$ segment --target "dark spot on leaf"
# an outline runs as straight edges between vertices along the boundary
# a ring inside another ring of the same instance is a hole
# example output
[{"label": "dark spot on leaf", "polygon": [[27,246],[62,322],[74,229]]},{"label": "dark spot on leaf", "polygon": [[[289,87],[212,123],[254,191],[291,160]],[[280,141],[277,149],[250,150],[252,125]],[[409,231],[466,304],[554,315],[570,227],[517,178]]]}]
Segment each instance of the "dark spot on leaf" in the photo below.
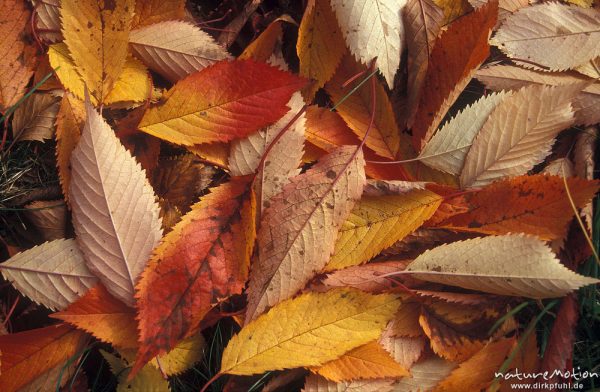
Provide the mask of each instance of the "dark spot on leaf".
[{"label": "dark spot on leaf", "polygon": [[332,170],[328,170],[326,173],[326,177],[330,179],[335,179],[337,175],[337,173],[336,172]]}]

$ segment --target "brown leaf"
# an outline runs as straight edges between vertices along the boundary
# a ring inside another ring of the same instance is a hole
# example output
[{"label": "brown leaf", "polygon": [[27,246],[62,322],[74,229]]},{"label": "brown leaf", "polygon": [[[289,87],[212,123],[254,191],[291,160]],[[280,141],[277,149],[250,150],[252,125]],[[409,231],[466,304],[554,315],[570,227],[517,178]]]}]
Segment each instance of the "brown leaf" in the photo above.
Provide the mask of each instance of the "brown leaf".
[{"label": "brown leaf", "polygon": [[293,178],[289,184],[284,187],[282,192],[271,199],[270,206],[264,213],[258,236],[258,257],[252,266],[248,290],[248,306],[246,316],[246,323],[257,317],[268,308],[294,295],[319,271],[324,267],[333,251],[338,228],[340,227],[361,195],[365,181],[363,156],[361,150],[353,146],[346,146],[336,150],[322,159],[308,171]]}]

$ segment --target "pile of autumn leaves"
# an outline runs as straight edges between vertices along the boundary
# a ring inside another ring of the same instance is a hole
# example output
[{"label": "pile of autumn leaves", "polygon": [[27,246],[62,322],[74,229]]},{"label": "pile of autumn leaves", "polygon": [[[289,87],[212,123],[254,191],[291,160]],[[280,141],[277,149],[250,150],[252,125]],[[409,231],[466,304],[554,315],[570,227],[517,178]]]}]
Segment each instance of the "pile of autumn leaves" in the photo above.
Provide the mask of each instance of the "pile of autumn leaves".
[{"label": "pile of autumn leaves", "polygon": [[[498,369],[538,370],[541,366],[534,334],[521,335],[513,317],[504,317],[519,297],[538,299],[560,297],[597,280],[576,274],[559,261],[573,216],[581,208],[584,224],[591,225],[590,202],[599,186],[592,178],[595,128],[588,128],[576,137],[573,168],[568,156],[547,162],[558,133],[574,125],[590,126],[600,121],[598,71],[600,11],[553,3],[528,6],[526,2],[475,2],[454,7],[444,2],[379,0],[380,7],[346,7],[341,0],[309,2],[299,27],[300,76],[290,73],[276,45],[289,18],[277,19],[235,60],[207,34],[187,21],[184,1],[122,1],[98,3],[92,0],[35,2],[36,37],[49,47],[46,54],[30,60],[31,49],[22,38],[31,14],[23,0],[0,0],[15,61],[1,65],[1,109],[6,110],[23,96],[36,62],[35,84],[53,69],[55,73],[13,113],[12,126],[14,140],[57,139],[57,168],[76,234],[74,239],[56,239],[20,253],[0,265],[0,272],[24,295],[56,312],[50,316],[65,323],[0,336],[2,360],[0,384],[2,391],[49,389],[69,381],[91,336],[113,347],[102,353],[124,389],[168,391],[167,377],[183,373],[202,358],[204,343],[201,331],[219,318],[219,307],[233,296],[244,293],[248,303],[235,319],[241,328],[222,352],[221,374],[252,375],[279,370],[268,389],[306,375],[304,390],[404,391],[409,390],[477,390],[490,386]],[[493,90],[439,127],[447,112],[474,75]],[[198,166],[192,154],[230,174],[199,200],[194,199]],[[403,50],[408,49],[407,86],[400,106],[389,98]],[[480,66],[488,57],[491,31],[493,43],[514,61],[511,65]],[[185,155],[159,160],[161,140],[189,150]],[[310,104],[320,87],[331,97],[336,111]],[[167,91],[154,87],[148,68],[175,84]],[[369,76],[366,63],[382,72],[351,93],[351,88]],[[526,175],[545,159],[544,173]],[[559,38],[548,43],[547,29],[559,31]]]}]

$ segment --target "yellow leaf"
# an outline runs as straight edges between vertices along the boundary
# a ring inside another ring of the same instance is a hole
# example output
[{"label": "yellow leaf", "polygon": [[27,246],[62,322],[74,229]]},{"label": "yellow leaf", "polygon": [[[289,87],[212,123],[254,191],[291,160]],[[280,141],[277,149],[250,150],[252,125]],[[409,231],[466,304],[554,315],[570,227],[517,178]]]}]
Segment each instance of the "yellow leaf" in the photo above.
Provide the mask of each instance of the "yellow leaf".
[{"label": "yellow leaf", "polygon": [[369,260],[378,254],[384,249],[399,241],[422,225],[424,221],[430,218],[437,209],[442,200],[440,196],[427,190],[415,190],[405,194],[376,197],[369,196],[363,197],[353,210],[339,231],[334,254],[326,266],[325,272],[361,264]]},{"label": "yellow leaf", "polygon": [[69,203],[69,190],[71,175],[71,169],[70,162],[71,154],[78,142],[80,137],[82,128],[86,117],[84,103],[69,93],[67,91],[63,96],[57,118],[56,127],[56,139],[57,143],[56,150],[57,167],[61,186],[66,203]]},{"label": "yellow leaf", "polygon": [[335,383],[315,374],[311,374],[306,379],[302,392],[389,392],[394,390],[393,385],[395,380],[391,379],[361,380],[347,382]]},{"label": "yellow leaf", "polygon": [[341,288],[322,293],[310,292],[279,304],[244,327],[239,334],[233,337],[224,351],[221,367],[223,373],[243,375],[262,373],[266,371],[307,366],[317,366],[337,358],[348,351],[378,338],[387,323],[393,316],[401,301],[394,294],[371,295],[355,289]]},{"label": "yellow leaf", "polygon": [[199,333],[181,341],[168,353],[153,359],[150,363],[160,370],[161,369],[168,376],[179,374],[189,369],[197,362],[201,360],[204,355],[204,348],[207,346],[202,334]]},{"label": "yellow leaf", "polygon": [[345,51],[345,43],[334,14],[328,1],[316,0],[310,0],[307,6],[299,28],[297,47],[297,51],[300,63],[300,74],[316,81],[303,89],[303,96],[308,101],[312,100],[317,90],[322,87],[333,75],[342,58]]},{"label": "yellow leaf", "polygon": [[157,368],[149,364],[143,367],[135,376],[132,380],[128,380],[128,376],[130,372],[130,363],[127,356],[120,358],[101,349],[100,351],[103,357],[110,364],[111,372],[118,378],[117,392],[170,392],[169,384]]},{"label": "yellow leaf", "polygon": [[90,92],[90,95],[95,97],[98,102],[104,102],[123,70],[127,58],[129,30],[134,13],[135,0],[108,1],[100,2],[96,0],[62,0],[60,11],[64,41],[70,52],[78,71]]},{"label": "yellow leaf", "polygon": [[320,367],[311,369],[314,372],[334,382],[347,381],[358,379],[370,379],[390,377],[391,378],[408,376],[408,371],[393,359],[387,351],[378,343],[374,341],[365,345],[356,348],[346,353],[339,358],[335,360],[328,362]]},{"label": "yellow leaf", "polygon": [[[143,65],[137,60],[130,56],[128,56],[124,68],[112,90],[105,98],[103,103],[108,104],[112,104],[118,102],[140,102],[146,100],[150,95],[152,91],[150,82],[147,71]],[[56,73],[63,86],[81,100],[84,99],[85,82],[81,77],[65,43],[59,43],[50,46],[48,53],[51,66],[56,69]],[[95,96],[90,96],[92,103],[96,105],[98,102]]]},{"label": "yellow leaf", "polygon": [[467,0],[434,0],[434,3],[441,8],[444,12],[444,24],[447,24],[461,16],[465,14],[472,8]]}]

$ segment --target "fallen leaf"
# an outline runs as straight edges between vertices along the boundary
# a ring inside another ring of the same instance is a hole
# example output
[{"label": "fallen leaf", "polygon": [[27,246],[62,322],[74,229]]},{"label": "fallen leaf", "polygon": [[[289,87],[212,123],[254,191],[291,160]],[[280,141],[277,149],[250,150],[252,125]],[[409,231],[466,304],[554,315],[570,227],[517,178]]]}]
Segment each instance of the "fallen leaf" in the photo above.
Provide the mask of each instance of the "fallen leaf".
[{"label": "fallen leaf", "polygon": [[411,376],[400,379],[395,385],[394,392],[418,392],[431,390],[442,380],[453,371],[456,365],[451,362],[435,356],[431,356],[418,361],[411,369]]},{"label": "fallen leaf", "polygon": [[[589,82],[590,79],[573,72],[543,72],[516,67],[508,65],[497,65],[480,69],[476,74],[476,78],[485,84],[488,88],[496,90],[507,89],[516,89],[529,84],[543,84],[556,86],[563,85]],[[587,85],[580,94],[576,96],[572,103],[575,114],[575,124],[590,125],[600,122],[600,83],[596,83],[591,85]]]},{"label": "fallen leaf", "polygon": [[497,46],[511,58],[537,64],[548,70],[564,70],[576,67],[600,55],[600,32],[597,27],[600,22],[600,11],[593,9],[584,9],[554,2],[530,6],[519,10],[514,15],[509,16],[492,39],[491,43]]},{"label": "fallen leaf", "polygon": [[[386,324],[393,315],[399,304],[399,299],[393,294],[370,295],[350,288],[331,289],[325,293],[307,293],[280,303],[248,324],[230,340],[222,355],[221,372],[229,374],[248,375],[262,373],[266,371],[307,366],[318,366],[335,359],[350,350],[378,338]],[[311,347],[311,350],[297,350],[298,346]]]},{"label": "fallen leaf", "polygon": [[115,133],[121,142],[140,164],[145,171],[148,178],[152,178],[153,173],[158,163],[160,152],[161,143],[159,139],[145,133],[141,132],[138,128],[139,123],[145,111],[145,107],[141,106],[130,111],[128,115],[116,122],[115,128]]},{"label": "fallen leaf", "polygon": [[111,294],[129,305],[133,305],[134,284],[145,266],[153,248],[157,245],[162,235],[159,211],[153,191],[141,167],[120,143],[110,127],[88,102],[86,106],[87,118],[77,147],[72,151],[71,166],[70,198],[77,241],[85,256],[87,265],[99,278]]},{"label": "fallen leaf", "polygon": [[4,113],[9,108],[15,104],[25,93],[25,88],[33,74],[33,69],[36,63],[35,54],[35,49],[26,42],[23,38],[24,33],[30,19],[30,12],[23,0],[0,0],[0,7],[2,11],[0,18],[0,36],[3,38],[0,42],[0,52],[3,56],[0,68],[0,112]]},{"label": "fallen leaf", "polygon": [[154,251],[151,259],[139,282],[136,293],[140,336],[140,347],[133,372],[134,374],[154,356],[172,349],[180,340],[196,332],[203,318],[213,305],[230,295],[240,293],[246,280],[254,238],[254,201],[251,194],[249,177],[234,177],[231,181],[215,188],[198,202],[164,238]]},{"label": "fallen leaf", "polygon": [[[330,94],[333,102],[337,104],[336,109],[350,128],[360,139],[364,138],[371,119],[371,89],[364,85],[348,97],[344,102],[340,102],[351,90],[352,86],[343,87],[344,82],[359,72],[364,68],[353,59],[350,55],[346,55],[343,59],[334,76],[325,86],[326,91]],[[366,145],[382,157],[394,159],[400,148],[400,140],[399,131],[391,103],[383,86],[377,80],[375,85],[376,103],[374,122],[366,141]]]},{"label": "fallen leaf", "polygon": [[260,62],[269,62],[270,57],[273,55],[277,44],[281,42],[283,35],[283,31],[282,26],[284,22],[295,24],[297,23],[288,15],[282,15],[269,24],[265,30],[247,46],[243,53],[238,56],[238,60],[251,59]]},{"label": "fallen leaf", "polygon": [[406,369],[410,369],[415,362],[419,360],[426,347],[426,337],[397,337],[389,336],[385,330],[379,342],[382,346],[392,357],[396,362]]},{"label": "fallen leaf", "polygon": [[358,380],[350,382],[345,382],[335,383],[315,374],[312,374],[306,378],[305,385],[301,392],[388,392],[392,391],[393,379],[371,380]]},{"label": "fallen leaf", "polygon": [[418,105],[433,48],[437,37],[441,30],[444,17],[444,11],[432,0],[409,0],[403,10],[403,21],[406,31],[406,43],[408,52],[407,65],[408,78],[407,87],[407,95],[406,112],[407,122],[412,124]]},{"label": "fallen leaf", "polygon": [[196,144],[230,140],[244,136],[274,122],[284,115],[289,109],[286,105],[294,91],[303,87],[305,80],[271,66],[249,60],[219,62],[187,77],[176,84],[167,94],[167,99],[162,105],[148,109],[140,124],[141,130],[167,141],[188,146]]},{"label": "fallen leaf", "polygon": [[300,75],[315,81],[303,89],[302,94],[307,101],[312,100],[317,90],[321,88],[333,75],[341,60],[346,49],[344,39],[331,6],[327,1],[310,0],[307,5],[299,29],[296,48],[300,64]]},{"label": "fallen leaf", "polygon": [[411,263],[406,270],[418,279],[501,295],[520,296],[531,298],[551,298],[563,296],[585,285],[597,283],[597,279],[581,276],[563,266],[547,246],[541,241],[532,237],[516,234],[501,236],[493,236],[460,241],[438,247],[425,252]]},{"label": "fallen leaf", "polygon": [[364,265],[346,268],[329,273],[323,281],[324,285],[331,287],[351,287],[359,289],[366,292],[380,293],[395,287],[394,281],[386,277],[378,277],[392,272],[404,269],[409,262],[407,261],[387,261],[385,262],[378,262],[368,263]]},{"label": "fallen leaf", "polygon": [[193,367],[193,365],[200,361],[204,356],[207,344],[201,333],[198,333],[179,342],[172,350],[165,354],[154,358],[150,363],[156,368],[168,376],[172,376],[180,374],[188,370]]},{"label": "fallen leaf", "polygon": [[60,100],[49,94],[32,94],[15,110],[12,121],[13,141],[34,140],[43,142],[44,140],[53,138],[54,134],[56,118],[59,110]]},{"label": "fallen leaf", "polygon": [[[273,147],[269,147],[273,141],[279,134],[304,106],[304,102],[300,93],[296,91],[288,103],[291,110],[274,124],[266,129],[254,133],[243,139],[236,140],[232,142],[228,164],[231,174],[235,176],[252,174],[256,172],[256,176],[254,189],[257,196],[259,209],[258,218],[262,215],[261,211],[270,205],[270,199],[281,191],[291,178],[299,174],[301,165],[304,146],[304,139],[305,119],[303,114],[286,130]],[[261,168],[259,165],[267,148],[271,148]]]},{"label": "fallen leaf", "polygon": [[501,92],[487,95],[465,108],[438,130],[424,147],[418,157],[421,162],[435,169],[451,174],[455,175],[459,175],[464,164],[465,158],[475,138],[494,110],[504,99],[509,99],[511,93]]},{"label": "fallen leaf", "polygon": [[60,14],[62,30],[64,41],[82,79],[96,102],[104,102],[115,85],[124,68],[127,57],[128,49],[127,45],[131,22],[134,12],[135,0],[99,3],[94,0],[62,0],[60,8]]},{"label": "fallen leaf", "polygon": [[483,6],[453,23],[438,37],[432,51],[417,111],[413,123],[408,124],[412,131],[414,149],[420,151],[433,134],[449,108],[456,100],[473,76],[474,72],[489,55],[488,39],[497,19],[497,1],[492,0]]},{"label": "fallen leaf", "polygon": [[109,364],[111,371],[118,381],[116,392],[145,392],[149,391],[156,392],[170,392],[168,380],[164,378],[159,370],[155,367],[149,364],[145,366],[131,379],[129,378],[130,372],[130,363],[126,357],[120,358],[101,349],[100,353]]},{"label": "fallen leaf", "polygon": [[61,239],[45,243],[22,252],[15,255],[0,265],[0,270],[5,279],[11,282],[21,293],[34,301],[51,309],[63,309],[86,293],[97,281],[96,277],[88,270],[81,252],[75,241],[71,239]]},{"label": "fallen leaf", "polygon": [[33,0],[32,3],[34,7],[36,28],[36,34],[42,39],[51,43],[55,43],[63,40],[60,21],[60,13],[59,9],[60,5],[60,0]]},{"label": "fallen leaf", "polygon": [[406,5],[406,0],[376,0],[367,4],[359,2],[346,2],[342,0],[332,0],[331,5],[337,17],[338,22],[347,44],[357,60],[364,64],[369,64],[375,57],[377,66],[386,80],[389,87],[393,86],[396,73],[399,66],[401,54],[403,49],[402,44],[404,37],[404,31],[401,19],[401,10]]},{"label": "fallen leaf", "polygon": [[2,373],[0,377],[0,387],[3,391],[10,392],[18,391],[44,373],[59,365],[65,363],[81,349],[86,339],[84,334],[64,324],[61,324],[27,331],[0,336],[0,349],[2,353]]},{"label": "fallen leaf", "polygon": [[365,181],[364,162],[361,150],[353,146],[344,146],[326,156],[306,172],[293,178],[283,189],[281,193],[273,197],[270,202],[270,207],[265,210],[257,237],[258,243],[258,257],[252,265],[247,293],[248,299],[246,322],[251,321],[270,307],[294,295],[319,271],[325,266],[334,248],[335,236],[361,194]]},{"label": "fallen leaf", "polygon": [[151,69],[173,82],[177,81],[216,62],[232,58],[225,49],[217,44],[211,36],[195,26],[186,22],[173,20],[152,24],[130,32],[129,43],[133,54]]},{"label": "fallen leaf", "polygon": [[326,363],[317,368],[311,368],[313,372],[322,376],[329,380],[336,382],[349,381],[361,379],[396,378],[410,375],[406,369],[394,360],[386,350],[377,342],[371,342],[347,352],[337,359]]},{"label": "fallen leaf", "polygon": [[[461,214],[457,214],[438,224],[439,227],[451,228],[452,230],[469,231],[488,234],[508,234],[512,232],[520,232],[535,235],[542,239],[549,240],[559,239],[566,236],[568,226],[574,214],[567,196],[563,179],[557,176],[539,174],[531,176],[522,176],[496,182],[484,188],[480,191],[465,196],[469,210]],[[568,178],[567,182],[575,205],[580,208],[586,205],[598,190],[598,183],[576,178]],[[503,203],[496,203],[501,199]]]},{"label": "fallen leaf", "polygon": [[135,318],[135,311],[118,300],[110,294],[102,284],[98,284],[64,310],[51,315],[51,317],[61,320],[70,324],[91,334],[102,341],[110,344],[117,348],[137,348],[137,324]]},{"label": "fallen leaf", "polygon": [[49,201],[35,201],[26,205],[24,213],[25,216],[39,234],[43,241],[52,241],[67,237],[67,209],[64,200],[51,200]]},{"label": "fallen leaf", "polygon": [[427,190],[415,190],[406,194],[379,196],[364,196],[356,205],[340,228],[336,242],[334,252],[324,271],[330,271],[361,264],[368,261],[385,249],[420,227],[425,221],[431,217],[443,199],[434,193]]},{"label": "fallen leaf", "polygon": [[[103,103],[109,105],[121,102],[127,103],[144,101],[151,96],[151,85],[146,68],[135,58],[128,56],[122,70],[114,84],[110,92],[106,93],[104,98]],[[51,66],[56,70],[56,74],[64,87],[78,98],[84,100],[84,90],[87,85],[85,80],[80,75],[77,67],[68,50],[67,46],[63,42],[50,46],[48,53]],[[92,103],[98,103],[96,96],[91,96]]]},{"label": "fallen leaf", "polygon": [[560,131],[568,127],[574,123],[571,101],[579,91],[579,86],[575,85],[566,87],[527,86],[506,97],[491,113],[476,137],[466,156],[460,176],[461,187],[474,187],[486,185],[504,177],[521,175],[526,173],[545,158],[550,152],[554,139]]},{"label": "fallen leaf", "polygon": [[70,161],[72,152],[79,141],[82,129],[86,118],[84,103],[69,93],[65,92],[62,99],[57,117],[56,126],[56,139],[57,143],[56,150],[57,168],[62,191],[66,201],[70,206],[69,194],[69,190],[71,178],[71,170]]},{"label": "fallen leaf", "polygon": [[171,20],[185,19],[186,15],[186,0],[144,0],[135,2],[135,10],[132,22],[132,27],[138,28],[149,25]]},{"label": "fallen leaf", "polygon": [[424,333],[429,339],[431,347],[435,353],[441,357],[453,362],[461,362],[466,360],[483,348],[485,344],[484,340],[470,334],[467,327],[467,331],[463,330],[459,324],[452,323],[443,318],[439,318],[434,314],[422,308],[419,318],[419,323]]},{"label": "fallen leaf", "polygon": [[434,391],[480,390],[485,390],[491,383],[495,377],[495,373],[500,367],[509,353],[515,342],[515,339],[503,339],[488,344],[470,358],[461,364],[446,378],[434,388]]},{"label": "fallen leaf", "polygon": [[444,12],[444,26],[464,15],[471,10],[468,0],[435,0],[435,2]]},{"label": "fallen leaf", "polygon": [[[551,375],[547,382],[559,382],[563,379],[552,372],[559,371],[565,372],[571,369],[574,358],[575,352],[574,346],[577,342],[576,332],[580,315],[577,297],[573,294],[569,294],[563,300],[558,311],[544,351],[540,366],[536,371],[543,373],[546,371]],[[542,377],[537,377],[540,382]]]}]

